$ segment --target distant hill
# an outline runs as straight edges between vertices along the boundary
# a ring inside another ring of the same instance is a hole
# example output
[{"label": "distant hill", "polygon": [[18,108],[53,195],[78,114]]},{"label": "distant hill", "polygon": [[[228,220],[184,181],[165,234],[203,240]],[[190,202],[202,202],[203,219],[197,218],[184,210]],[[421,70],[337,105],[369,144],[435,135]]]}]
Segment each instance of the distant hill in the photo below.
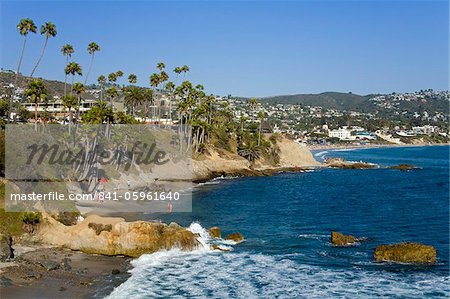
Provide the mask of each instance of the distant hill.
[{"label": "distant hill", "polygon": [[308,94],[286,95],[267,97],[259,99],[263,103],[297,104],[312,106],[320,106],[327,109],[348,110],[366,112],[371,112],[375,111],[375,106],[368,100],[374,95],[369,95],[363,96],[351,93],[328,92],[317,94]]},{"label": "distant hill", "polygon": [[259,100],[264,103],[299,104],[310,106],[319,106],[326,109],[331,109],[371,113],[391,114],[395,112],[400,113],[404,112],[408,113],[421,112],[426,111],[430,113],[440,112],[446,115],[449,115],[449,100],[445,96],[435,95],[425,95],[424,100],[399,101],[395,99],[395,94],[386,95],[386,107],[381,106],[374,101],[369,100],[381,94],[364,95],[364,96],[351,93],[328,92],[317,94],[308,94],[286,95],[261,98]]},{"label": "distant hill", "polygon": [[[52,80],[43,79],[44,82],[50,95],[54,96],[55,95],[62,96],[64,93],[64,82],[63,82]],[[15,80],[15,73],[0,72],[0,90],[1,92],[4,87],[4,86],[14,82]],[[18,80],[18,86],[24,88],[25,88],[28,83],[32,80],[32,78],[19,75]],[[70,88],[70,86],[68,83],[68,88]]]}]

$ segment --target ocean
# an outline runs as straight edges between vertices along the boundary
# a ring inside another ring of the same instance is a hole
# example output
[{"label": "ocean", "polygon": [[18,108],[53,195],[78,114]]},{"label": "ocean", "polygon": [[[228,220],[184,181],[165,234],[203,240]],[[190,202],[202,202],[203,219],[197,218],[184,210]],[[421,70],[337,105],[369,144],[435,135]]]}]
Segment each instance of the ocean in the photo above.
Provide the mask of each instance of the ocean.
[{"label": "ocean", "polygon": [[[193,252],[168,251],[144,255],[132,262],[131,277],[112,292],[108,298],[174,298],[197,297],[224,298],[327,298],[342,297],[361,298],[385,296],[403,298],[448,298],[450,294],[449,263],[449,146],[430,146],[428,147],[380,148],[314,152],[316,158],[342,157],[348,160],[374,162],[384,167],[404,163],[415,165],[421,169],[406,172],[385,168],[366,170],[323,169],[300,173],[283,173],[270,177],[250,177],[231,179],[217,179],[195,188],[193,198],[193,213],[183,213],[148,215],[149,219],[160,219],[166,223],[174,221],[200,234],[204,247]],[[421,242],[436,247],[439,259],[436,265],[418,265],[379,263],[373,261],[374,248],[379,245],[407,241]],[[232,249],[231,252],[212,251],[206,229],[216,225],[222,228],[222,235],[240,231],[245,237],[245,241],[238,244],[222,242],[221,246]],[[339,248],[330,245],[330,234],[332,230],[368,239],[355,246]]]}]

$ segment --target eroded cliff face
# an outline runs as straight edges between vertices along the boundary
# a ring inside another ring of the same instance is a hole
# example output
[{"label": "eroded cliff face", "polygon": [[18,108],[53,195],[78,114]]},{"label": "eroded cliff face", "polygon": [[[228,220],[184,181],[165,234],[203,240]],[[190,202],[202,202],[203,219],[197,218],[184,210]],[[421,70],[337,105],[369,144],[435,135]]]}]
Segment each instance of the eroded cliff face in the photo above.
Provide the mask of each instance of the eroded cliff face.
[{"label": "eroded cliff face", "polygon": [[200,181],[206,180],[223,175],[234,176],[261,175],[269,175],[276,171],[285,170],[299,170],[322,166],[322,163],[315,160],[309,149],[286,138],[281,138],[277,143],[279,150],[280,161],[277,165],[273,165],[261,159],[254,162],[249,161],[235,153],[228,152],[223,150],[214,149],[210,149],[207,154],[193,161],[193,167],[195,180]]},{"label": "eroded cliff face", "polygon": [[43,212],[43,219],[35,236],[36,240],[44,244],[60,246],[74,250],[78,250],[87,253],[107,255],[123,255],[133,257],[137,257],[145,253],[151,253],[160,250],[167,250],[173,248],[178,248],[184,250],[193,250],[199,246],[196,235],[190,231],[174,223],[169,224],[148,222],[143,221],[127,222],[122,218],[102,217],[94,215],[88,217],[78,224],[73,226],[66,226],[56,220],[47,214]]}]

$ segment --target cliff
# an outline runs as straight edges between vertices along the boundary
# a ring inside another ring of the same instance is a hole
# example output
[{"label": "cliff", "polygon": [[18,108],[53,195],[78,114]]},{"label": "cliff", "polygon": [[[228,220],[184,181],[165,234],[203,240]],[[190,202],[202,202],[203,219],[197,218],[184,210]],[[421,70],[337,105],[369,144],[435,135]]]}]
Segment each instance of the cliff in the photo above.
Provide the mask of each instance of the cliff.
[{"label": "cliff", "polygon": [[193,164],[194,176],[196,181],[203,181],[211,179],[215,177],[224,176],[269,175],[276,171],[291,170],[299,170],[322,166],[320,162],[316,161],[309,149],[286,138],[281,138],[277,143],[279,150],[279,163],[274,165],[262,159],[251,162],[235,153],[213,148],[208,150],[208,154],[205,154],[195,159]]}]

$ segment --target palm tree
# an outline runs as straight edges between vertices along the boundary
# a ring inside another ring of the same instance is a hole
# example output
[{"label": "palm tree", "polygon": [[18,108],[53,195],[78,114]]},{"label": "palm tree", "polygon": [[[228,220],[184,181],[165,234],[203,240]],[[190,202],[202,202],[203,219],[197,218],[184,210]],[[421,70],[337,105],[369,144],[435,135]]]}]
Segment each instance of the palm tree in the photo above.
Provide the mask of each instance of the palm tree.
[{"label": "palm tree", "polygon": [[86,91],[84,84],[78,82],[73,85],[73,91],[77,96],[77,119],[79,119],[80,118],[79,113],[79,109],[81,102],[81,94]]},{"label": "palm tree", "polygon": [[130,110],[129,110],[134,117],[135,115],[135,106],[143,101],[144,96],[141,89],[135,86],[129,86],[131,87],[124,88],[124,102],[126,106],[130,108]]},{"label": "palm tree", "polygon": [[116,75],[117,80],[119,80],[124,74],[122,70],[119,70],[115,73]]},{"label": "palm tree", "polygon": [[43,102],[47,98],[48,94],[47,90],[42,80],[38,79],[34,79],[29,83],[25,92],[24,95],[32,101],[35,105],[35,128],[37,129],[38,108],[38,104],[39,102]]},{"label": "palm tree", "polygon": [[74,62],[70,62],[67,66],[66,65],[65,72],[67,75],[70,74],[72,75],[71,86],[71,92],[73,92],[74,79],[77,74],[81,76],[82,74],[82,69],[80,65],[78,63]]},{"label": "palm tree", "polygon": [[165,68],[165,64],[163,62],[159,62],[157,65],[157,68],[161,71]]},{"label": "palm tree", "polygon": [[261,135],[262,128],[262,124],[264,117],[264,113],[265,112],[261,111],[258,113],[258,117],[260,121],[259,128],[258,138],[258,142],[257,144],[259,147],[260,143]]},{"label": "palm tree", "polygon": [[128,80],[130,84],[136,84],[137,82],[137,76],[135,74],[131,74],[128,76]]},{"label": "palm tree", "polygon": [[166,91],[168,92],[169,104],[169,117],[172,123],[172,99],[175,88],[175,84],[173,82],[169,81],[165,86]]},{"label": "palm tree", "polygon": [[40,34],[42,35],[45,34],[45,41],[42,50],[41,54],[36,64],[31,73],[30,77],[33,77],[34,74],[44,55],[45,50],[47,45],[48,40],[50,37],[54,37],[57,35],[56,26],[50,22],[46,22],[45,24],[41,26]]},{"label": "palm tree", "polygon": [[117,89],[114,87],[109,88],[106,92],[106,96],[110,98],[110,108],[111,110],[113,106],[113,102],[114,98],[115,98],[119,96]]},{"label": "palm tree", "polygon": [[181,67],[181,72],[185,74],[184,75],[191,70],[190,69],[187,65],[185,65]]},{"label": "palm tree", "polygon": [[[62,46],[61,51],[66,58],[66,67],[69,63],[69,58],[74,52],[73,46],[69,44],[65,44],[67,45]],[[64,90],[64,96],[68,95],[67,94],[67,73],[65,73]]]},{"label": "palm tree", "polygon": [[[73,113],[72,108],[76,107],[77,103],[77,99],[71,94],[68,95],[66,95],[63,99],[63,105],[69,109],[69,135],[71,131],[71,126],[73,118]],[[64,121],[65,123],[65,119],[64,117]]]},{"label": "palm tree", "polygon": [[28,33],[31,32],[35,33],[37,32],[37,28],[33,21],[31,19],[27,18],[26,19],[22,19],[17,26],[17,28],[22,36],[24,36],[24,40],[22,48],[21,54],[18,65],[15,80],[15,87],[17,84],[18,76],[23,58],[26,45],[27,37]]},{"label": "palm tree", "polygon": [[144,108],[141,114],[142,114],[145,123],[147,117],[148,111],[148,105],[149,103],[153,103],[153,90],[149,89],[145,89],[143,93],[143,97],[142,102]]},{"label": "palm tree", "polygon": [[182,71],[181,68],[182,67],[175,67],[173,71],[174,72],[176,73],[176,79],[178,79],[178,77]]},{"label": "palm tree", "polygon": [[[159,74],[155,73],[153,73],[150,77],[150,84],[153,88],[153,90],[157,89],[157,88],[160,83],[160,78]],[[156,103],[152,103],[152,119],[155,116],[156,112]]]},{"label": "palm tree", "polygon": [[111,84],[112,83],[117,81],[117,74],[115,73],[110,73],[108,76],[108,80]]},{"label": "palm tree", "polygon": [[249,100],[249,105],[251,109],[252,110],[253,110],[257,107],[258,103],[258,102],[256,98],[253,98]]},{"label": "palm tree", "polygon": [[91,56],[91,58],[87,75],[86,76],[84,84],[86,85],[88,78],[90,74],[94,59],[95,52],[101,51],[99,45],[94,42],[91,42],[88,46],[87,50]]},{"label": "palm tree", "polygon": [[106,77],[104,75],[100,75],[97,79],[98,84],[99,84],[101,89],[101,93],[100,100],[103,100],[103,94],[104,86],[106,82]]},{"label": "palm tree", "polygon": [[106,96],[110,98],[110,104],[112,107],[112,102],[114,98],[118,97],[119,94],[118,93],[117,89],[114,87],[109,88],[106,92]]},{"label": "palm tree", "polygon": [[113,113],[111,108],[106,101],[98,101],[95,106],[86,113],[83,117],[83,121],[87,123],[100,124],[101,124],[105,122],[109,123],[113,118]]}]

